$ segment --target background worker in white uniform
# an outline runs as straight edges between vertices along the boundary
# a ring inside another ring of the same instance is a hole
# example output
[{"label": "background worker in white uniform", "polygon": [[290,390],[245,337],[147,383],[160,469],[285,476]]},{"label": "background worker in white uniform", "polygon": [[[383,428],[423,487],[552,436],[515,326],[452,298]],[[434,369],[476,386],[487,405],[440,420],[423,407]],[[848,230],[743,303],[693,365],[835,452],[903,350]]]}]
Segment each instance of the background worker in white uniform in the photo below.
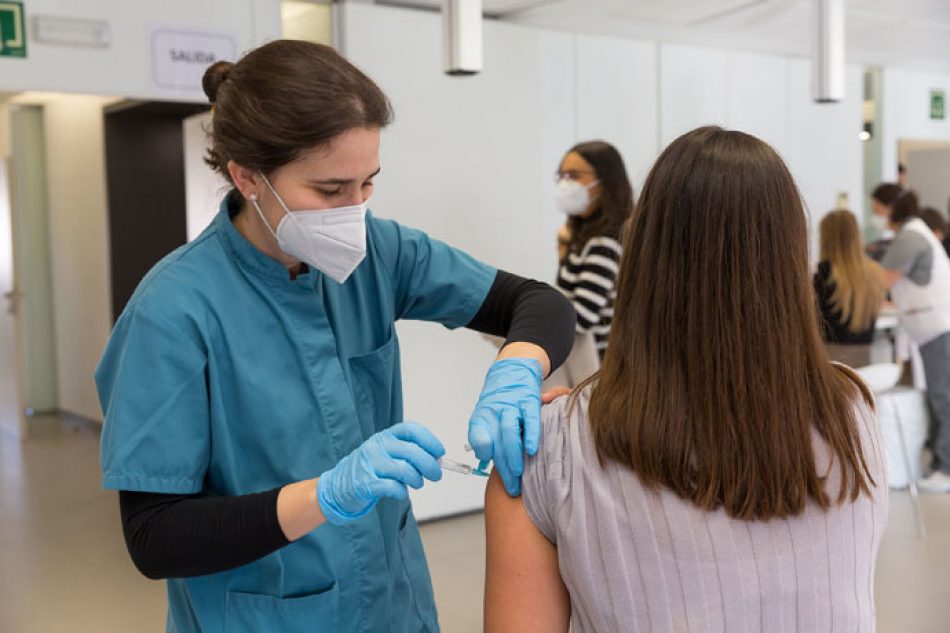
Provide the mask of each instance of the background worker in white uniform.
[{"label": "background worker in white uniform", "polygon": [[909,337],[918,345],[923,362],[932,421],[929,440],[934,454],[933,473],[920,482],[921,489],[930,492],[950,492],[950,262],[941,244],[930,229],[919,217],[919,203],[915,193],[906,191],[899,194],[889,208],[875,205],[875,212],[879,214],[888,211],[888,226],[897,233],[880,262],[885,271],[885,286],[890,290],[892,299],[900,312],[901,322]]}]

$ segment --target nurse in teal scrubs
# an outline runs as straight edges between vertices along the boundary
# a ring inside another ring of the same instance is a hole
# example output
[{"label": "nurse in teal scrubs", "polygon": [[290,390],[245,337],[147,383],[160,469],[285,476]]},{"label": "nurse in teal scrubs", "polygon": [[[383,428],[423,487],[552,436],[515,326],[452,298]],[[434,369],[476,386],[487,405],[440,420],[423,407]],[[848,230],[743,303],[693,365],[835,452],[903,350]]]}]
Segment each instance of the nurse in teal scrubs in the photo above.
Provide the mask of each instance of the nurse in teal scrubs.
[{"label": "nurse in teal scrubs", "polygon": [[220,62],[209,69],[203,83],[214,108],[210,164],[233,184],[213,222],[200,237],[166,257],[145,277],[120,318],[95,376],[105,417],[101,454],[104,487],[118,490],[126,541],[134,562],[148,577],[168,579],[169,632],[438,631],[438,624],[426,561],[406,490],[441,478],[442,444],[427,428],[402,419],[399,349],[393,324],[399,319],[425,320],[507,336],[507,343],[491,368],[469,424],[469,439],[479,459],[493,461],[510,494],[519,494],[524,454],[538,450],[541,379],[569,353],[575,321],[570,305],[548,286],[496,270],[420,232],[374,216],[367,208],[379,166],[379,132],[391,119],[390,105],[376,84],[328,47],[303,42],[275,41],[251,52],[236,64]]}]

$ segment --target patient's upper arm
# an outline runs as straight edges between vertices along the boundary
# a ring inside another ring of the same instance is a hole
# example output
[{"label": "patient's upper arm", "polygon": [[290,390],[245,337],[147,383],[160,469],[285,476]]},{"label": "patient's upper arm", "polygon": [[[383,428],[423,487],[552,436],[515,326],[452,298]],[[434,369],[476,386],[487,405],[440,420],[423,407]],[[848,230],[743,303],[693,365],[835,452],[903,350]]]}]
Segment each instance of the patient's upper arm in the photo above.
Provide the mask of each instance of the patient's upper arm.
[{"label": "patient's upper arm", "polygon": [[513,498],[508,496],[498,475],[493,473],[486,489],[486,513],[487,557],[484,620],[486,633],[516,632],[520,633],[568,631],[570,618],[569,596],[559,573],[556,547],[534,525],[525,508],[521,497]]}]

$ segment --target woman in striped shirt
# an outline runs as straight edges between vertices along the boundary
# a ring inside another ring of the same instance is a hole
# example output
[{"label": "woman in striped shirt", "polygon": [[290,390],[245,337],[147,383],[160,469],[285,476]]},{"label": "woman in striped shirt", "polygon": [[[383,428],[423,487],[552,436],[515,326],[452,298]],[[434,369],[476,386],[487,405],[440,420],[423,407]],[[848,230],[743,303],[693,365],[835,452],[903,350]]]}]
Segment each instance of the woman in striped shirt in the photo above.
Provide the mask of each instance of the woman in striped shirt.
[{"label": "woman in striped shirt", "polygon": [[556,196],[558,207],[569,217],[559,237],[561,261],[556,285],[572,302],[577,311],[577,333],[592,332],[601,358],[606,348],[612,318],[616,279],[621,252],[619,240],[621,227],[632,211],[633,193],[621,155],[612,145],[603,141],[589,141],[574,146],[564,157],[556,174],[557,182]]}]

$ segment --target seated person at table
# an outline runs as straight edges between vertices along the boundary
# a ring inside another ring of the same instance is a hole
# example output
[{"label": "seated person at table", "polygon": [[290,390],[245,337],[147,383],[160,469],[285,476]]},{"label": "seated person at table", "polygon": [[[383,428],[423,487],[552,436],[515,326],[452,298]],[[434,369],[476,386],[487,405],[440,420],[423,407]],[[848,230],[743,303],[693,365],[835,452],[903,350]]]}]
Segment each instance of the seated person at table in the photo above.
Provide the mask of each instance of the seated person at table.
[{"label": "seated person at table", "polygon": [[822,333],[831,359],[854,368],[868,366],[871,362],[871,347],[875,331],[875,322],[885,296],[883,271],[879,265],[864,254],[857,222],[853,214],[846,210],[836,210],[827,214],[820,223],[820,260],[813,282],[819,305]]}]

